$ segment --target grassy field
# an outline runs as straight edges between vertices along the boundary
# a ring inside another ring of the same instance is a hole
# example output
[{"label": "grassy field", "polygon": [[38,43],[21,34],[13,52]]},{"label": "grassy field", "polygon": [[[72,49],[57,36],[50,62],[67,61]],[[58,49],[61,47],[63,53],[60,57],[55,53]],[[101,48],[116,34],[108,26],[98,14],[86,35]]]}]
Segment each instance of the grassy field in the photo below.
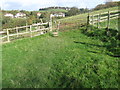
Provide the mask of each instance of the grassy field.
[{"label": "grassy field", "polygon": [[[89,87],[116,87],[118,86],[117,79],[117,72],[118,68],[117,58],[111,57],[110,56],[106,54],[106,49],[103,42],[99,40],[90,38],[81,33],[81,30],[75,29],[74,30],[70,29],[72,31],[61,32],[59,33],[59,37],[53,37],[48,34],[32,38],[29,38],[21,40],[17,40],[17,41],[6,44],[3,45],[3,87],[15,87],[19,88],[24,87],[38,88],[47,87]],[[68,82],[64,81],[68,79]],[[75,82],[71,81],[74,80],[75,78]],[[60,78],[64,78],[64,80],[62,79]]]}]

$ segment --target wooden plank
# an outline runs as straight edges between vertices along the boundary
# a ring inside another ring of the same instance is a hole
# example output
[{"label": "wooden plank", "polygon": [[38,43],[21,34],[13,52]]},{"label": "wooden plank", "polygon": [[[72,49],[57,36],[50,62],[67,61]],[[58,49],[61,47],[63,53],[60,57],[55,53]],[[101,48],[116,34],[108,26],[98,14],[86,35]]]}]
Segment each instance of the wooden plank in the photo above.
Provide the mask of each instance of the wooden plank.
[{"label": "wooden plank", "polygon": [[103,16],[102,15],[101,20],[103,19],[107,19],[109,17],[107,16]]},{"label": "wooden plank", "polygon": [[[111,13],[115,12],[113,13],[118,12],[120,11],[120,10],[115,10],[113,11],[108,11]],[[100,13],[103,14],[107,14],[108,12],[102,12],[104,13]]]},{"label": "wooden plank", "polygon": [[17,28],[23,28],[30,27],[30,25],[26,25],[28,26],[23,26]]},{"label": "wooden plank", "polygon": [[49,28],[43,28],[45,29],[41,29],[30,31],[33,32],[41,31],[45,30],[49,30]]},{"label": "wooden plank", "polygon": [[47,23],[49,22],[45,23],[41,23],[37,24],[32,24],[32,26],[43,25],[49,24]]},{"label": "wooden plank", "polygon": [[109,19],[115,19],[120,17],[118,16],[116,17],[112,17]]},{"label": "wooden plank", "polygon": [[99,15],[100,14],[95,14],[93,15],[94,17]]},{"label": "wooden plank", "polygon": [[113,10],[115,11],[110,11],[110,13],[117,12],[119,12],[120,10]]},{"label": "wooden plank", "polygon": [[42,34],[37,34],[33,36],[33,37],[41,35]]},{"label": "wooden plank", "polygon": [[5,31],[0,31],[0,35],[8,32]]},{"label": "wooden plank", "polygon": [[101,14],[101,15],[108,14],[108,12],[104,12],[102,13]]},{"label": "wooden plank", "polygon": [[109,19],[102,19],[104,20],[100,20],[100,22],[107,21]]},{"label": "wooden plank", "polygon": [[[32,26],[43,25],[48,24],[48,22],[44,23],[32,24]],[[18,29],[23,28],[30,27],[30,25],[25,26],[17,27]],[[17,28],[8,28],[8,30],[12,30]],[[5,30],[7,31],[7,29],[2,29]]]},{"label": "wooden plank", "polygon": [[98,19],[94,19],[94,21],[98,21]]},{"label": "wooden plank", "polygon": [[4,37],[0,37],[0,39],[3,39],[8,37],[6,36],[2,36]]},{"label": "wooden plank", "polygon": [[11,36],[23,35],[31,32],[24,32],[24,33],[12,34],[8,35]]},{"label": "wooden plank", "polygon": [[[102,21],[102,18],[99,22],[107,21],[109,19],[103,19]],[[93,22],[94,24],[97,23],[97,20]],[[93,23],[91,22],[90,22],[91,24]]]},{"label": "wooden plank", "polygon": [[120,14],[112,14],[114,15],[110,15],[110,17],[117,16],[119,16]]}]

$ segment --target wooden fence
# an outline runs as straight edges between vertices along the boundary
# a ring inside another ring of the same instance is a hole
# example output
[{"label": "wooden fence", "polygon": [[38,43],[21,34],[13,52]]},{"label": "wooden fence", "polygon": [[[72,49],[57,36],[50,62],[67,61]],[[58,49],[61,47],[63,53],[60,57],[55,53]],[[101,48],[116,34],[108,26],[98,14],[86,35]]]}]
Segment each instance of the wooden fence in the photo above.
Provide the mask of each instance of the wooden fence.
[{"label": "wooden fence", "polygon": [[97,26],[97,28],[101,28],[100,23],[106,21],[107,21],[107,23],[105,27],[101,27],[104,28],[108,28],[109,30],[110,22],[111,19],[119,18],[120,16],[120,10],[116,10],[114,11],[110,11],[98,14],[92,15],[88,14],[88,21],[87,21],[89,25]]},{"label": "wooden fence", "polygon": [[48,31],[49,33],[50,27],[49,26],[49,22],[45,23],[39,23],[26,26],[17,27],[13,28],[3,29],[0,33],[0,40],[2,40],[2,43],[7,42],[11,42],[9,41],[15,40],[21,38],[28,37],[32,37],[47,33]]}]

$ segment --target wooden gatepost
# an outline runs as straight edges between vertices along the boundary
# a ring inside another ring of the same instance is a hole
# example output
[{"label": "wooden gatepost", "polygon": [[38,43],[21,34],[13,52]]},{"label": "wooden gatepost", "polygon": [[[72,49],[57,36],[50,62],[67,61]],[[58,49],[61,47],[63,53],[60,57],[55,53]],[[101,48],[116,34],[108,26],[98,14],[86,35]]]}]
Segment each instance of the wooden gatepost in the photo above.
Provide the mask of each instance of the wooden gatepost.
[{"label": "wooden gatepost", "polygon": [[53,36],[56,37],[57,37],[59,33],[58,34],[60,23],[59,21],[58,23],[54,23],[58,25],[55,27],[55,31],[53,31]]}]

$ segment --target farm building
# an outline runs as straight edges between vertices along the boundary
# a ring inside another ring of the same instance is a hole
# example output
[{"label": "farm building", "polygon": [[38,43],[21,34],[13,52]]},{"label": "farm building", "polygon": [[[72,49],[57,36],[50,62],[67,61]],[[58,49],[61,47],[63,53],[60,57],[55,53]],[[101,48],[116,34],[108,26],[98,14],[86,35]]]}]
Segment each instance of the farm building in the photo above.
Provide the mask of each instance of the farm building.
[{"label": "farm building", "polygon": [[8,17],[9,17],[13,18],[14,16],[14,15],[10,13],[7,13],[3,16]]},{"label": "farm building", "polygon": [[41,16],[41,13],[37,13],[37,16]]},{"label": "farm building", "polygon": [[22,13],[18,13],[14,16],[17,18],[24,17],[26,17],[26,14]]},{"label": "farm building", "polygon": [[65,17],[65,14],[63,13],[55,13],[50,15],[52,16],[50,17]]}]

